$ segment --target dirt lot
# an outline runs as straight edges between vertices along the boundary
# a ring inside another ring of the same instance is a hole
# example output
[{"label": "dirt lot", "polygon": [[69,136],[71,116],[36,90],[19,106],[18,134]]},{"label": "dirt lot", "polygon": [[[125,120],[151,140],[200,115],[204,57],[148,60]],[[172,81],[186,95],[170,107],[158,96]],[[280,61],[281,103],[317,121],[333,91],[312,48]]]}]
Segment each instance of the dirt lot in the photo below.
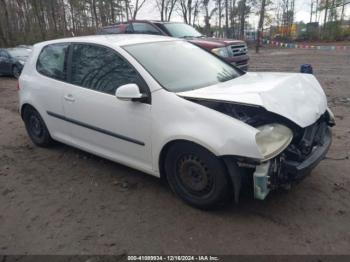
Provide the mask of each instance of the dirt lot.
[{"label": "dirt lot", "polygon": [[338,125],[334,129],[334,143],[327,157],[307,179],[289,192],[280,192],[270,195],[264,203],[245,196],[241,203],[213,212],[204,212],[189,207],[176,198],[170,190],[157,179],[120,165],[102,159],[64,145],[58,145],[51,149],[36,148],[29,140],[17,111],[16,83],[12,78],[0,77],[0,254],[208,254],[350,254],[350,161],[348,157],[350,150],[350,52],[327,52],[307,50],[263,50],[261,55],[252,55],[251,69],[261,71],[298,71],[300,64],[311,63],[328,96],[330,105],[336,115]]}]

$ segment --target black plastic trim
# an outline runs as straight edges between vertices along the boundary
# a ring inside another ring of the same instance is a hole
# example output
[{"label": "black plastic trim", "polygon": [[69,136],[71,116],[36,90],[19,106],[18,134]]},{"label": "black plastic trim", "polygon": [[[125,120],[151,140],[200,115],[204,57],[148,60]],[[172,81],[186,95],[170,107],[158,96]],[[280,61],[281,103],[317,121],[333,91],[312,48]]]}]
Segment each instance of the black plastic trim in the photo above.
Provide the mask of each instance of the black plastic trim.
[{"label": "black plastic trim", "polygon": [[330,128],[327,128],[326,134],[325,135],[323,144],[316,149],[306,160],[300,163],[301,162],[292,161],[288,161],[288,160],[284,162],[283,167],[286,172],[295,176],[295,179],[301,179],[307,175],[311,171],[325,158],[328,151],[332,143],[332,133]]},{"label": "black plastic trim", "polygon": [[94,131],[120,139],[126,141],[142,146],[145,146],[145,143],[141,141],[131,138],[118,134],[114,133],[104,129],[102,129],[98,127],[92,126],[88,124],[72,119],[66,117],[49,111],[47,111],[47,114],[53,117],[72,123]]}]

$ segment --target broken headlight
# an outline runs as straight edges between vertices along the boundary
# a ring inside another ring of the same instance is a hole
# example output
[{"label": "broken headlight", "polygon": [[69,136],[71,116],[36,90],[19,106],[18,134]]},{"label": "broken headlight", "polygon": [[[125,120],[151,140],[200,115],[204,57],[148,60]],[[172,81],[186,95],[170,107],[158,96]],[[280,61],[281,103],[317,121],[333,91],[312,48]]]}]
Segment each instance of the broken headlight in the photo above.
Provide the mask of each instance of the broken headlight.
[{"label": "broken headlight", "polygon": [[291,130],[287,127],[283,125],[277,124],[268,124],[257,128],[260,132],[256,136],[256,142],[258,146],[260,151],[264,158],[264,160],[268,160],[278,155],[289,146],[293,138],[293,134]]}]

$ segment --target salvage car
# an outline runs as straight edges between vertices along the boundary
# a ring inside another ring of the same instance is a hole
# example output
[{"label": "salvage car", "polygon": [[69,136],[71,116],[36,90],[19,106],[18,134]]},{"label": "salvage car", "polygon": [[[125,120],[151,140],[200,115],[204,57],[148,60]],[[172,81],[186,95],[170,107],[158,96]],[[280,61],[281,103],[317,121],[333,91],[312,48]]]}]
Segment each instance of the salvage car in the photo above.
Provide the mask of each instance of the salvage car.
[{"label": "salvage car", "polygon": [[24,65],[27,59],[31,53],[31,48],[28,46],[21,46],[17,47],[4,49],[6,48],[0,48],[0,74],[5,75],[11,75],[15,77],[15,78],[19,78],[20,75]]},{"label": "salvage car", "polygon": [[58,141],[167,180],[172,190],[184,201],[198,208],[212,208],[231,199],[238,200],[243,179],[250,177],[253,181],[254,194],[257,199],[264,199],[271,190],[290,185],[306,176],[325,156],[331,144],[331,128],[335,123],[324,92],[316,78],[310,74],[288,73],[244,73],[218,57],[186,41],[162,36],[140,35],[111,35],[82,37],[56,40],[36,44],[19,80],[19,110],[30,138],[38,146],[46,147]]}]

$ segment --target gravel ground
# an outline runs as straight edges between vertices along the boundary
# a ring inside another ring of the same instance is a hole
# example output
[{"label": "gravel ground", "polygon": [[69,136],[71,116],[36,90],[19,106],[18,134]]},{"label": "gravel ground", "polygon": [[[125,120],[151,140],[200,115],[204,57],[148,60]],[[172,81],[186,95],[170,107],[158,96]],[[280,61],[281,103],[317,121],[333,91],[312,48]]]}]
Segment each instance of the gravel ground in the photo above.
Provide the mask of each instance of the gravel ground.
[{"label": "gravel ground", "polygon": [[218,254],[350,254],[350,163],[348,156],[350,149],[350,51],[331,52],[307,50],[262,50],[261,55],[252,55],[251,71],[281,71],[296,72],[302,63],[311,63],[328,96],[329,102],[337,118],[337,125],[334,129],[334,143],[327,157],[308,178],[288,192],[278,192],[271,194],[265,202],[254,200],[249,196],[244,197],[239,205],[234,204],[218,211],[206,212],[194,209],[184,204],[158,179],[118,164],[110,162],[64,145],[58,145],[50,149],[36,148],[29,140],[17,111],[16,81],[6,77],[0,77],[0,254]]}]

